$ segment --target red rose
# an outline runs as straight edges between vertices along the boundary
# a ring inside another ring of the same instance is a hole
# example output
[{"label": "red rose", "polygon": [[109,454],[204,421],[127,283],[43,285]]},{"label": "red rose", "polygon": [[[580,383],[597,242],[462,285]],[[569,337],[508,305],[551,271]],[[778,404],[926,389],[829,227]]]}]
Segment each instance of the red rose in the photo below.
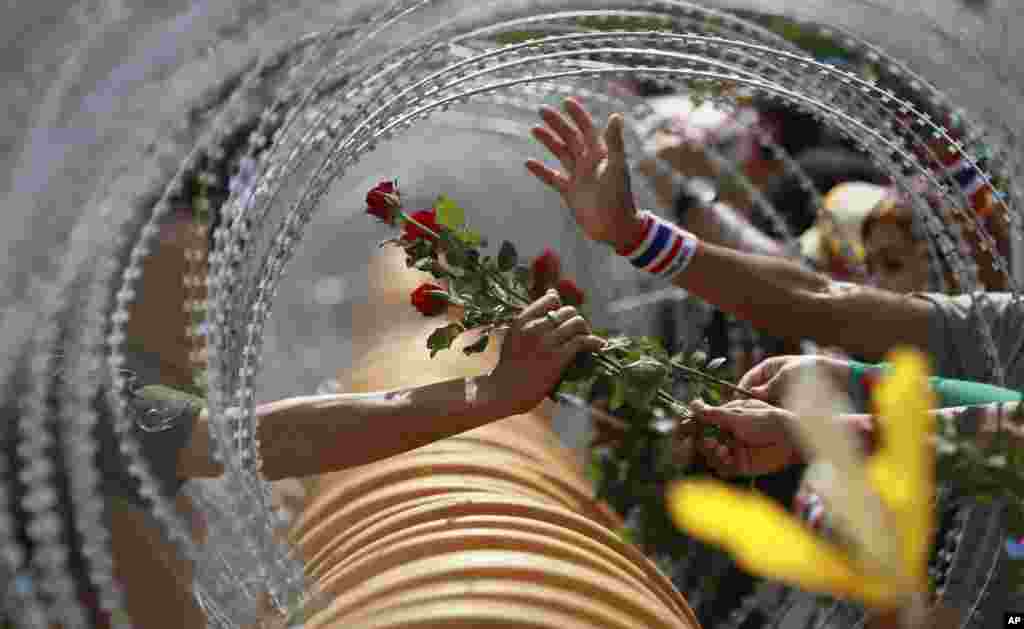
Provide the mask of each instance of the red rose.
[{"label": "red rose", "polygon": [[585,299],[583,291],[570,279],[560,279],[556,285],[556,289],[563,303],[567,305],[576,307],[580,306],[584,303]]},{"label": "red rose", "polygon": [[402,240],[408,241],[412,241],[420,237],[427,239],[434,239],[434,236],[427,233],[418,226],[421,225],[436,234],[440,233],[440,228],[436,221],[436,212],[432,207],[431,209],[421,210],[412,214],[411,218],[416,221],[419,225],[415,224],[411,221],[406,221]]},{"label": "red rose", "polygon": [[366,199],[368,213],[390,224],[393,224],[395,216],[400,207],[399,195],[394,182],[390,181],[386,181],[379,184],[368,192]]},{"label": "red rose", "polygon": [[431,283],[424,283],[411,293],[411,303],[420,313],[427,317],[434,316],[441,314],[447,309],[448,302],[444,297],[432,293],[436,292],[444,292],[443,288]]},{"label": "red rose", "polygon": [[546,248],[533,262],[531,266],[532,287],[530,293],[531,298],[536,299],[540,297],[549,289],[555,286],[561,274],[560,256],[550,248]]}]

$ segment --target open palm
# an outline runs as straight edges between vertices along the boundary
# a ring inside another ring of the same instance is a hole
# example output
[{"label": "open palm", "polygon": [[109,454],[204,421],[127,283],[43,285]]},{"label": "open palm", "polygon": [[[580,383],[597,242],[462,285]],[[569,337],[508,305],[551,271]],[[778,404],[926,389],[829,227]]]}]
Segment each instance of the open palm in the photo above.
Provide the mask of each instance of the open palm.
[{"label": "open palm", "polygon": [[565,171],[556,170],[535,159],[528,160],[526,164],[529,171],[560,194],[581,228],[593,240],[618,246],[624,238],[635,232],[637,213],[630,187],[622,134],[623,120],[620,114],[612,115],[602,137],[596,130],[592,116],[575,99],[567,99],[564,104],[568,118],[557,110],[547,107],[542,108],[541,115],[546,126],[533,127],[533,136],[547,148],[560,162]]}]

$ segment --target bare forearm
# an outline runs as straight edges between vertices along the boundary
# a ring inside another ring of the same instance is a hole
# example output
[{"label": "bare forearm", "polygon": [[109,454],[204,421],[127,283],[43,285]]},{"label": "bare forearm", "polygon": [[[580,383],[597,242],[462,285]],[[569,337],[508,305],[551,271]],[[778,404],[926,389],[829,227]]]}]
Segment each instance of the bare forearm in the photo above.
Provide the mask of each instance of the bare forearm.
[{"label": "bare forearm", "polygon": [[[769,335],[792,339],[812,339],[821,345],[838,347],[871,360],[879,360],[894,347],[901,345],[927,349],[932,305],[926,301],[866,287],[836,282],[793,261],[781,257],[758,255],[737,251],[702,241],[689,265],[673,278],[673,283],[723,310],[748,321]],[[620,247],[627,248],[645,228],[638,217],[634,230],[624,230]]]},{"label": "bare forearm", "polygon": [[[674,278],[674,283],[725,311],[750,322],[768,334],[791,339],[809,338],[822,345],[835,345],[857,354],[878,358],[903,339],[887,338],[885,333],[874,330],[869,335],[863,327],[869,319],[855,309],[855,293],[863,289],[837,283],[792,261],[778,257],[749,254],[702,242],[688,268]],[[871,314],[877,316],[879,308],[877,304],[870,307]]]},{"label": "bare forearm", "polygon": [[[484,376],[478,378],[451,380],[427,386],[369,395],[327,395],[290,398],[259,406],[256,411],[259,418],[259,435],[264,476],[270,480],[326,473],[365,464],[399,454],[460,433],[510,415],[512,411],[499,399],[492,380]],[[190,445],[184,472],[190,476],[213,476],[223,471],[212,463],[211,449],[204,422],[196,429],[197,437]]]}]

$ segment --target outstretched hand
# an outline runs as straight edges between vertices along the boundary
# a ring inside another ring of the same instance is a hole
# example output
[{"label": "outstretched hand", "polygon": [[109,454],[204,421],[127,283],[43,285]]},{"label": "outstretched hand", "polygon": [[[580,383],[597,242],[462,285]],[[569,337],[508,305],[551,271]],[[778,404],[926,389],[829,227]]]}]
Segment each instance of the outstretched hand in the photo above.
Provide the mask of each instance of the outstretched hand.
[{"label": "outstretched hand", "polygon": [[533,302],[520,313],[504,337],[499,361],[491,375],[504,399],[508,400],[514,414],[526,412],[537,406],[559,382],[564,371],[580,351],[598,351],[604,347],[606,341],[592,334],[589,325],[573,306],[563,306],[557,292],[550,289],[546,294]]},{"label": "outstretched hand", "polygon": [[572,98],[564,100],[564,108],[569,117],[550,107],[543,107],[540,114],[546,126],[533,127],[532,133],[560,162],[564,171],[556,170],[535,159],[527,160],[526,168],[540,180],[560,193],[566,205],[573,211],[576,221],[589,238],[619,247],[632,242],[640,228],[640,221],[630,187],[623,137],[623,118],[621,114],[612,114],[602,135],[598,133],[591,114]]},{"label": "outstretched hand", "polygon": [[744,476],[755,476],[777,472],[801,460],[800,451],[789,429],[796,417],[790,412],[758,400],[745,399],[733,401],[718,407],[709,406],[700,401],[690,404],[696,420],[714,425],[730,436],[727,440],[704,438],[697,444],[707,463],[723,477]]},{"label": "outstretched hand", "polygon": [[845,379],[849,378],[850,368],[847,362],[836,358],[820,355],[791,355],[771,357],[760,362],[743,375],[737,386],[751,391],[761,400],[775,404],[781,404],[788,387],[794,383],[797,375],[802,369],[821,368],[835,379],[843,381],[844,385],[841,390],[845,390]]}]

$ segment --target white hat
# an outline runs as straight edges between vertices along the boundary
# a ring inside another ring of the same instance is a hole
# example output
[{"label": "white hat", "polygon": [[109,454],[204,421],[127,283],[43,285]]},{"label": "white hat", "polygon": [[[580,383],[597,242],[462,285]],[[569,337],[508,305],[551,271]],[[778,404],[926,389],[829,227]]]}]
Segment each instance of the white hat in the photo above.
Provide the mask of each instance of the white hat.
[{"label": "white hat", "polygon": [[[825,196],[823,200],[824,210],[829,213],[838,226],[846,240],[858,251],[864,251],[861,236],[862,225],[873,209],[888,193],[888,188],[864,182],[846,182],[833,187]],[[804,256],[820,264],[824,264],[822,242],[823,230],[821,217],[799,237],[801,251]]]}]

